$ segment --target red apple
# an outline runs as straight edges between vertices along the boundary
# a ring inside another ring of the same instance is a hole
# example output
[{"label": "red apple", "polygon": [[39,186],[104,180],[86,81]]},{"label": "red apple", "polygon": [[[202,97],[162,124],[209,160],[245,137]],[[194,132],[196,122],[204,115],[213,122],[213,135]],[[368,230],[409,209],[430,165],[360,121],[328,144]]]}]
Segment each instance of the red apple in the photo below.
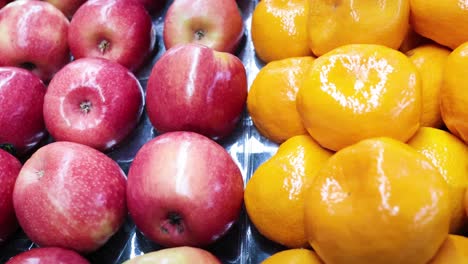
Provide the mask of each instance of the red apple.
[{"label": "red apple", "polygon": [[102,153],[92,148],[80,144],[68,142],[55,142],[38,149],[23,166],[16,181],[13,193],[13,203],[18,221],[24,232],[32,241],[42,247],[62,247],[85,253],[94,251],[106,243],[111,236],[117,231],[124,221],[126,214],[126,182],[125,175],[117,163]]},{"label": "red apple", "polygon": [[234,128],[242,113],[247,95],[247,88],[246,71],[241,61],[232,54],[220,52],[198,44],[186,44],[177,46],[167,51],[155,64],[148,80],[146,101],[148,115],[154,127],[160,132],[177,131],[194,131],[213,138],[228,136]]},{"label": "red apple", "polygon": [[68,17],[69,18],[71,18],[76,11],[86,0],[43,0],[52,4],[64,13],[64,15]]},{"label": "red apple", "polygon": [[16,153],[20,156],[24,155],[37,145],[46,133],[42,112],[45,93],[46,93],[46,87],[38,77],[26,70],[13,67],[0,67],[0,103],[1,107],[0,116],[0,144],[9,148],[13,148]]},{"label": "red apple", "polygon": [[241,14],[235,0],[175,0],[169,8],[165,16],[163,34],[165,47],[168,49],[178,44],[191,43],[197,43],[205,45],[218,51],[230,52],[233,53],[236,49],[240,41],[243,34],[243,22]]},{"label": "red apple", "polygon": [[16,230],[18,226],[13,206],[12,195],[16,179],[20,171],[21,167],[21,163],[13,156],[7,152],[0,149],[0,245],[8,239]]},{"label": "red apple", "polygon": [[92,57],[96,57],[105,58],[118,63],[133,71],[139,68],[150,53],[154,45],[155,39],[155,35],[152,25],[151,18],[146,10],[141,4],[134,1],[124,0],[89,0],[79,8],[71,20],[68,40],[72,54],[75,58]]},{"label": "red apple", "polygon": [[55,247],[50,247],[48,248],[34,248],[28,251],[22,253],[10,259],[6,264],[68,264],[91,264],[85,258],[81,256],[77,253],[71,250]]},{"label": "red apple", "polygon": [[213,242],[226,233],[239,216],[243,200],[243,180],[240,170],[225,149],[207,137],[191,132],[171,132],[162,135],[146,143],[138,152],[129,170],[127,192],[127,203],[129,211],[136,225],[143,234],[158,244],[165,246],[203,246]]},{"label": "red apple", "polygon": [[72,62],[59,71],[49,84],[45,97],[43,113],[47,129],[56,141],[71,141],[87,145],[102,151],[107,150],[117,144],[135,128],[143,110],[143,90],[138,81],[128,69],[114,62],[108,60],[96,58],[84,58]]},{"label": "red apple", "polygon": [[157,251],[144,254],[131,259],[122,264],[146,264],[150,263],[155,264],[221,264],[221,262],[213,255],[209,252],[205,250],[197,248],[191,247],[177,247],[171,248],[164,249]]},{"label": "red apple", "polygon": [[62,12],[47,2],[37,1],[19,0],[11,3],[0,10],[0,30],[1,34],[0,43],[0,66],[16,66],[28,69],[40,77],[44,82],[50,80],[55,73],[63,66],[70,61],[70,56],[67,41],[68,26],[69,22]]}]

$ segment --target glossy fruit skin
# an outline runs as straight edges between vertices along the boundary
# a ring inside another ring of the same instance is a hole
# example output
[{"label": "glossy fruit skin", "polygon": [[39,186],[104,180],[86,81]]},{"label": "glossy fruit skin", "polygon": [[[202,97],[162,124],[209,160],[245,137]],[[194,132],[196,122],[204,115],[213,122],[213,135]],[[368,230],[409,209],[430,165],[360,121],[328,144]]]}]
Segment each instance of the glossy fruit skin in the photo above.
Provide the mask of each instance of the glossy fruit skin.
[{"label": "glossy fruit skin", "polygon": [[125,175],[117,163],[102,153],[92,148],[80,144],[62,141],[51,143],[37,150],[24,165],[16,181],[13,193],[13,202],[18,221],[27,236],[35,243],[42,247],[62,247],[85,253],[94,251],[106,243],[111,236],[118,230],[124,221],[127,213],[125,201],[126,197],[126,182]]},{"label": "glossy fruit skin", "polygon": [[61,11],[66,17],[71,19],[73,15],[80,6],[88,0],[44,0],[52,4]]},{"label": "glossy fruit skin", "polygon": [[281,143],[294,136],[307,133],[300,116],[296,108],[296,98],[298,91],[307,75],[314,60],[314,57],[296,57],[270,62],[262,68],[256,76],[249,90],[247,101],[247,108],[255,126],[263,136],[277,143]]},{"label": "glossy fruit skin", "polygon": [[68,35],[68,40],[71,52],[75,58],[93,57],[104,58],[118,63],[132,71],[136,71],[144,63],[154,46],[155,40],[155,33],[153,29],[151,18],[145,8],[139,3],[135,1],[121,0],[89,0],[83,4],[75,14],[70,23],[70,29]]},{"label": "glossy fruit skin", "polygon": [[447,0],[443,1],[431,0],[410,0],[411,12],[411,17],[410,22],[416,32],[423,36],[449,48],[454,49],[461,45],[468,40],[468,11],[466,2],[457,0]]},{"label": "glossy fruit skin", "polygon": [[163,33],[164,43],[167,50],[180,44],[195,43],[201,44],[214,49],[217,51],[234,53],[243,35],[243,23],[240,11],[235,0],[199,0],[195,1],[189,0],[177,0],[172,3],[165,16]]},{"label": "glossy fruit skin", "polygon": [[[374,138],[365,140],[341,150],[331,157],[318,173],[311,188],[307,191],[305,207],[305,226],[310,244],[325,263],[335,264],[354,263],[369,264],[373,263],[390,264],[396,263],[407,264],[423,264],[428,262],[436,253],[448,234],[451,211],[449,205],[448,186],[438,171],[427,158],[402,142],[388,138]],[[411,199],[408,199],[408,190],[411,190]]]},{"label": "glossy fruit skin", "polygon": [[422,105],[421,126],[438,128],[442,127],[443,123],[440,111],[440,92],[442,85],[443,74],[447,58],[451,51],[441,46],[428,44],[416,48],[407,52],[408,57],[417,68],[421,78],[422,98]]},{"label": "glossy fruit skin", "polygon": [[0,113],[0,144],[12,145],[15,155],[22,156],[28,153],[43,139],[46,134],[44,119],[42,114],[44,98],[46,91],[46,87],[40,79],[29,71],[20,68],[12,67],[0,67],[0,103],[2,111]]},{"label": "glossy fruit skin", "polygon": [[334,49],[344,45],[355,44],[374,44],[383,45],[393,49],[398,49],[403,41],[409,27],[409,22],[410,9],[409,0],[386,0],[382,1],[350,0],[331,1],[327,0],[311,0],[308,23],[309,41],[309,47],[316,56],[320,56]]},{"label": "glossy fruit skin", "polygon": [[226,233],[239,216],[243,200],[243,181],[241,172],[225,149],[207,137],[191,132],[170,132],[159,136],[145,144],[138,152],[130,168],[128,177],[127,202],[130,215],[141,232],[151,240],[163,246],[204,246],[212,243]]},{"label": "glossy fruit skin", "polygon": [[307,24],[309,9],[309,0],[295,0],[291,1],[275,0],[266,0],[258,2],[252,15],[251,34],[256,54],[265,62],[269,62],[294,57],[299,57],[312,55],[308,45],[308,39]]},{"label": "glossy fruit skin", "polygon": [[124,264],[146,264],[150,263],[155,264],[221,264],[221,262],[211,253],[203,249],[191,247],[183,246],[182,247],[178,247],[162,249],[154,252],[147,253],[143,255],[133,258],[123,263]]},{"label": "glossy fruit skin", "polygon": [[[97,58],[82,58],[74,61],[59,71],[49,84],[45,97],[43,113],[47,129],[56,141],[71,141],[87,145],[102,151],[106,151],[113,147],[126,137],[136,126],[141,116],[143,109],[143,90],[135,76],[124,67],[114,62]],[[89,108],[83,108],[85,103],[89,103]]]},{"label": "glossy fruit skin", "polygon": [[405,142],[416,132],[420,125],[421,107],[421,95],[420,78],[416,68],[404,54],[384,46],[365,44],[354,44],[340,47],[315,60],[297,95],[296,103],[297,109],[308,132],[316,141],[324,147],[335,151],[358,142],[363,139],[382,136],[389,137]]},{"label": "glossy fruit skin", "polygon": [[462,236],[454,235],[449,235],[439,250],[436,255],[428,264],[461,264],[468,263],[468,238]]},{"label": "glossy fruit skin", "polygon": [[17,177],[20,171],[22,165],[16,158],[4,150],[0,149],[0,246],[17,230],[18,226],[14,210],[12,196],[13,190],[15,183]]},{"label": "glossy fruit skin", "polygon": [[317,255],[316,253],[308,249],[301,248],[299,249],[294,249],[284,250],[276,253],[264,260],[261,264],[324,264]]},{"label": "glossy fruit skin", "polygon": [[455,234],[462,232],[467,220],[464,208],[464,198],[468,185],[468,147],[459,139],[448,132],[438,129],[427,127],[421,127],[418,131],[408,142],[409,145],[428,158],[439,171],[448,184],[451,214],[450,233]]},{"label": "glossy fruit skin", "polygon": [[468,108],[466,107],[468,104],[468,89],[465,89],[466,78],[468,71],[466,67],[468,64],[468,43],[465,43],[451,53],[447,59],[444,72],[443,83],[441,90],[441,114],[443,120],[450,132],[458,137],[468,144],[468,122],[466,122],[468,115]]},{"label": "glossy fruit skin", "polygon": [[305,192],[313,182],[315,174],[333,153],[322,148],[308,135],[300,135],[291,138],[281,144],[276,154],[258,167],[247,183],[244,194],[245,205],[249,218],[260,233],[270,240],[290,248],[307,247],[308,244],[304,229],[304,212]]},{"label": "glossy fruit skin", "polygon": [[32,72],[41,78],[45,82],[49,81],[57,71],[70,61],[70,56],[67,40],[69,21],[61,12],[51,4],[41,1],[18,0],[11,3],[0,10],[0,30],[4,39],[0,43],[0,66],[10,66],[30,68]]},{"label": "glossy fruit skin", "polygon": [[39,264],[52,264],[50,263],[59,264],[91,264],[86,259],[77,253],[71,250],[66,249],[57,247],[48,247],[44,248],[34,248],[22,253],[17,255],[9,260],[6,264],[26,264],[30,263]]},{"label": "glossy fruit skin", "polygon": [[228,53],[217,52],[207,47],[197,44],[183,44],[175,47],[167,51],[156,63],[153,68],[148,82],[146,94],[146,108],[150,121],[159,132],[180,131],[193,131],[215,139],[225,137],[233,131],[242,114],[247,96],[247,84],[246,71],[241,61],[233,55]]}]

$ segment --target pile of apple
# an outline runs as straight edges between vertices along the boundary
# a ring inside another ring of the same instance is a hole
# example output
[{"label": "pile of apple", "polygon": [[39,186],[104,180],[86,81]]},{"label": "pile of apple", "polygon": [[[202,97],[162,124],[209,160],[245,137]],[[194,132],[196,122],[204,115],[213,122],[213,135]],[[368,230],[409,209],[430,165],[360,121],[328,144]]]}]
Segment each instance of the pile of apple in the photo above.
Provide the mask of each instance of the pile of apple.
[{"label": "pile of apple", "polygon": [[[239,216],[243,201],[243,179],[240,170],[229,154],[215,140],[229,136],[240,119],[247,95],[246,71],[241,61],[233,55],[243,34],[243,21],[235,0],[176,0],[171,3],[164,22],[164,43],[167,51],[154,63],[146,88],[142,86],[134,74],[154,55],[155,32],[150,13],[165,4],[159,0],[18,0],[0,2],[0,140],[0,245],[9,239],[19,227],[39,247],[12,258],[8,263],[28,263],[28,259],[36,258],[45,263],[89,263],[82,255],[95,251],[101,247],[120,229],[128,213],[142,233],[157,244],[170,248],[143,256],[164,262],[184,255],[186,263],[220,263],[211,253],[197,248],[211,244],[226,233]],[[137,153],[127,175],[106,153],[115,148],[135,129],[145,110],[152,124],[161,135],[147,142]],[[229,23],[231,29],[220,37],[219,31]],[[180,34],[188,26],[193,31],[188,34]],[[213,23],[207,17],[214,15],[218,20]],[[129,263],[139,263],[137,257]]]}]

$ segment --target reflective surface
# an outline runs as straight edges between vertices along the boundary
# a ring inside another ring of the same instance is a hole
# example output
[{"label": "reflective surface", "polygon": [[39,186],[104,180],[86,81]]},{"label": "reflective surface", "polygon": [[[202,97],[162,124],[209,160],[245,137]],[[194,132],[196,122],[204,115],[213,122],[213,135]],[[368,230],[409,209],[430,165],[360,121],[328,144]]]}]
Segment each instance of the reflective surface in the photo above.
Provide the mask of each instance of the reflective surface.
[{"label": "reflective surface", "polygon": [[[238,221],[228,233],[218,241],[206,248],[220,259],[222,263],[244,264],[249,263],[255,264],[259,263],[267,257],[283,248],[261,236],[250,223],[244,210]],[[230,154],[241,170],[245,182],[249,179],[256,168],[275,153],[278,145],[261,136],[255,128],[248,114],[244,111],[242,118],[233,133],[228,137],[219,142]],[[104,264],[109,263],[119,264],[135,256],[162,248],[145,238],[135,227],[135,226],[129,217],[125,224],[111,240],[98,251],[87,256],[92,263]],[[143,144],[158,134],[152,127],[145,113],[137,127],[126,140],[112,151],[107,154],[119,163],[123,170],[127,173],[134,156]],[[243,15],[245,30],[244,35],[236,54],[243,62],[247,72],[249,88],[263,63],[256,57],[250,35],[251,14],[257,1],[245,0],[236,0]],[[143,88],[146,89],[147,81],[152,67],[165,50],[162,39],[163,16],[172,1],[168,1],[164,10],[153,15],[153,20],[157,33],[157,47],[155,52],[144,67],[136,74]],[[19,230],[17,235],[5,245],[0,246],[0,263],[4,263],[11,257],[36,246]]]}]

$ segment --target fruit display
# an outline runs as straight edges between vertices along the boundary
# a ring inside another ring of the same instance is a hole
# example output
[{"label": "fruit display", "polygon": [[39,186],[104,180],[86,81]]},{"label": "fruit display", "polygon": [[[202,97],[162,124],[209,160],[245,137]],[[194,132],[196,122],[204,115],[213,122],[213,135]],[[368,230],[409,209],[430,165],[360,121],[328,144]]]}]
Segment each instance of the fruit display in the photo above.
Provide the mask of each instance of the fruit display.
[{"label": "fruit display", "polygon": [[0,263],[101,264],[175,263],[234,264],[468,264],[468,66],[467,1],[378,0],[0,0]]}]

